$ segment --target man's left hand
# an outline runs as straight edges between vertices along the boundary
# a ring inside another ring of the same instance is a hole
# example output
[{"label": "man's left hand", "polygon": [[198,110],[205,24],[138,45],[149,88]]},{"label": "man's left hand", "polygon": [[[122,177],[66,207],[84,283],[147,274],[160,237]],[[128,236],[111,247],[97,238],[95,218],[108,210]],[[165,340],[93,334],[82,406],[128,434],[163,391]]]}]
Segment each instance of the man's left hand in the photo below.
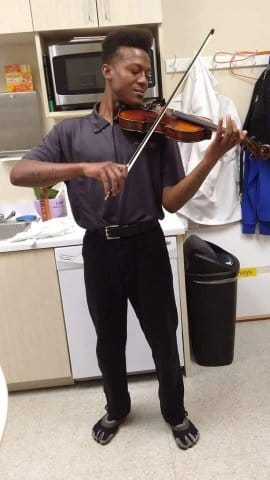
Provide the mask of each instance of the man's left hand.
[{"label": "man's left hand", "polygon": [[207,149],[206,153],[212,157],[215,157],[217,160],[222,157],[231,149],[236,145],[242,142],[248,132],[238,129],[234,120],[232,120],[230,115],[226,115],[226,126],[227,127],[223,128],[223,121],[224,120],[220,119],[217,126],[216,134],[213,140]]}]

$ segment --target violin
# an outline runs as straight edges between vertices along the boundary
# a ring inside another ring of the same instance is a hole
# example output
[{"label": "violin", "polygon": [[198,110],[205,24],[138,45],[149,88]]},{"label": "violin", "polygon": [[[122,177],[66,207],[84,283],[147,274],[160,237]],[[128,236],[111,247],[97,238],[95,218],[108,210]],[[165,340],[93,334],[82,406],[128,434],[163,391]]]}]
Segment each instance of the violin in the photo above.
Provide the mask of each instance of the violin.
[{"label": "violin", "polygon": [[[213,131],[217,131],[217,126],[210,119],[187,114],[174,110],[168,109],[155,128],[155,133],[161,134],[168,138],[181,142],[188,143],[199,142],[206,139],[210,139]],[[119,124],[122,129],[129,131],[139,132],[143,134],[148,132],[160,114],[160,109],[163,106],[153,103],[140,108],[125,108],[120,111],[118,116],[119,120]],[[253,139],[246,137],[242,140],[241,145],[249,150],[256,157],[264,160],[270,157],[270,146],[258,143]]]},{"label": "violin", "polygon": [[[194,117],[195,123],[188,119],[184,119],[185,115],[181,118],[175,115],[181,112],[178,112],[168,110],[156,127],[155,132],[171,139],[182,142],[197,142],[211,138],[212,133],[210,128],[203,125],[198,125],[196,122],[196,117]],[[146,109],[141,108],[131,109],[123,109],[118,113],[119,125],[124,130],[143,133],[147,133],[158,115],[155,109],[149,109],[146,106]]]}]

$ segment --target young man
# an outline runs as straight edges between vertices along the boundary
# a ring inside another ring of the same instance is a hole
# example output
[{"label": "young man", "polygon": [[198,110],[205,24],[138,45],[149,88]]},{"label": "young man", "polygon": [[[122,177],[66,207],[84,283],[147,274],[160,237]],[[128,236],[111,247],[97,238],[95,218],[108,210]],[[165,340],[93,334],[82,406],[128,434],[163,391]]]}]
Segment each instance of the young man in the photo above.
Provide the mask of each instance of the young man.
[{"label": "young man", "polygon": [[[147,87],[150,65],[148,53],[152,43],[152,33],[143,29],[124,28],[109,34],[103,42],[103,63],[102,70],[105,80],[105,91],[100,104],[96,105],[91,114],[79,119],[68,119],[55,126],[40,145],[30,151],[11,171],[11,181],[14,185],[31,186],[47,186],[62,181],[66,182],[71,205],[75,219],[80,226],[86,229],[83,245],[83,252],[86,292],[89,309],[97,334],[97,357],[103,377],[107,413],[94,425],[92,432],[93,438],[102,445],[111,440],[130,410],[130,403],[125,360],[127,298],[133,306],[153,354],[159,385],[159,395],[161,411],[165,421],[169,423],[178,446],[183,449],[191,448],[197,441],[200,433],[188,418],[184,405],[184,389],[176,342],[177,314],[173,290],[171,269],[163,234],[158,222],[163,216],[162,206],[171,212],[177,211],[197,190],[219,158],[243,139],[245,134],[237,129],[233,121],[228,117],[225,131],[222,130],[222,121],[219,122],[217,132],[200,165],[185,178],[177,144],[157,134],[153,135],[128,176],[126,165],[141,139],[138,134],[122,130],[118,123],[118,110],[123,104],[133,107],[142,105],[144,94]],[[105,201],[105,194],[110,194]]]}]

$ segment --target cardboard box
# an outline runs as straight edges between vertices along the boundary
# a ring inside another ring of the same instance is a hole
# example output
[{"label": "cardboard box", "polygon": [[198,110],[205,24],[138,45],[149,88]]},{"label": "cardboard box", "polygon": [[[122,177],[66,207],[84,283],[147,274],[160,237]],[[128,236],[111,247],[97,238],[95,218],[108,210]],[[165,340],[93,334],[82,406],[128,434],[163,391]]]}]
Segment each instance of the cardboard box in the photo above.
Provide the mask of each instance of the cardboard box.
[{"label": "cardboard box", "polygon": [[8,92],[22,92],[33,91],[33,85],[31,69],[30,65],[10,64],[12,65],[5,65],[4,69],[5,69],[7,89]]}]

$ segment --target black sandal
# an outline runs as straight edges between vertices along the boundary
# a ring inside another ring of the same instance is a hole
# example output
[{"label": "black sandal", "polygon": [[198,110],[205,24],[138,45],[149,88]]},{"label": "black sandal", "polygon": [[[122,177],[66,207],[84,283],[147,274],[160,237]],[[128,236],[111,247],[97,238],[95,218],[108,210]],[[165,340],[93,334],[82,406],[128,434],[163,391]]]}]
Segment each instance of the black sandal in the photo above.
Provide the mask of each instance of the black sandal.
[{"label": "black sandal", "polygon": [[193,423],[186,417],[185,417],[182,423],[171,427],[175,440],[177,444],[181,449],[185,450],[192,447],[196,444],[199,439],[199,433],[197,429]]},{"label": "black sandal", "polygon": [[110,442],[117,432],[118,428],[122,421],[120,420],[108,420],[109,414],[107,413],[95,424],[92,430],[92,435],[93,439],[102,445],[105,445]]}]

